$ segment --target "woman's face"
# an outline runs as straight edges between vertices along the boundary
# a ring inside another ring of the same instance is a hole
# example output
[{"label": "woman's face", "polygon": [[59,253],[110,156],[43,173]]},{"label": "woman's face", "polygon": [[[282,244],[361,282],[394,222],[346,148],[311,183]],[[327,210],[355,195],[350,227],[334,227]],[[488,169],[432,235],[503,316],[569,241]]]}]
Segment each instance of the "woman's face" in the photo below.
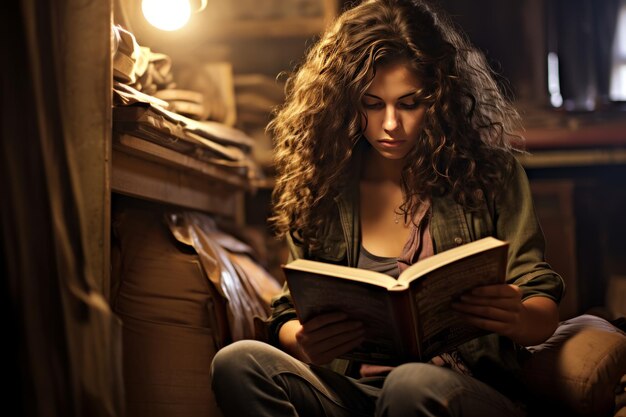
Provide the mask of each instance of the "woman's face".
[{"label": "woman's face", "polygon": [[366,126],[363,133],[374,149],[387,159],[402,159],[416,146],[422,128],[426,110],[426,106],[419,101],[415,93],[422,88],[421,82],[410,70],[405,61],[398,61],[377,68],[376,74],[371,85],[367,90],[363,98],[362,103],[367,119],[363,118],[361,126]]}]

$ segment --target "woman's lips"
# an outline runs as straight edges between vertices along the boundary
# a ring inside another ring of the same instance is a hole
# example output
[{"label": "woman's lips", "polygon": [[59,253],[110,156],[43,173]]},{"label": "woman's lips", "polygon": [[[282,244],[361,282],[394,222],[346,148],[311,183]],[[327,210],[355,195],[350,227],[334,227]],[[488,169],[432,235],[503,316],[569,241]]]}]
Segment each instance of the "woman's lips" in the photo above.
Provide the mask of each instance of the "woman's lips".
[{"label": "woman's lips", "polygon": [[407,141],[401,140],[378,140],[378,142],[382,147],[387,148],[396,148],[401,146]]}]

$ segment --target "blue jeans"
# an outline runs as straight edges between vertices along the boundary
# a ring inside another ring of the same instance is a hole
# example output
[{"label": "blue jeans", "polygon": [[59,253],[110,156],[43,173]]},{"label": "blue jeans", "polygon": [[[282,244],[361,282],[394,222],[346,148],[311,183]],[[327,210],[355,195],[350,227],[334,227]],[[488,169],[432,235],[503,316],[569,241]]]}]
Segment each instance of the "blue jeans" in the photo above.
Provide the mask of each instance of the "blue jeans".
[{"label": "blue jeans", "polygon": [[339,374],[322,367],[308,365],[269,345],[258,341],[244,340],[232,344],[219,351],[212,362],[213,389],[219,406],[225,416],[255,416],[259,417],[298,416],[329,416],[338,417],[375,416],[379,417],[410,416],[467,416],[486,417],[495,416],[520,417],[525,414],[508,398],[489,386],[476,379],[445,368],[423,363],[409,363],[397,367],[385,377],[356,380]]}]

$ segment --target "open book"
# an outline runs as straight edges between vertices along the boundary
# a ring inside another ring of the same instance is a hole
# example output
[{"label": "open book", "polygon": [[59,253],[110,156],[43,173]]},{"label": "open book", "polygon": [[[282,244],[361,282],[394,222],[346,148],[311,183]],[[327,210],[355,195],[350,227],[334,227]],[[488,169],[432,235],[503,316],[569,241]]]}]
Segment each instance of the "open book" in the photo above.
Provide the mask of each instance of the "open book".
[{"label": "open book", "polygon": [[461,314],[451,309],[451,303],[462,294],[477,286],[505,282],[508,244],[490,236],[437,254],[418,262],[404,270],[397,279],[378,272],[301,259],[283,266],[299,320],[303,323],[322,312],[343,311],[351,318],[362,321],[366,328],[365,343],[343,357],[368,363],[395,364],[413,360],[424,360],[453,349],[461,343],[482,335],[484,331],[464,323]]}]

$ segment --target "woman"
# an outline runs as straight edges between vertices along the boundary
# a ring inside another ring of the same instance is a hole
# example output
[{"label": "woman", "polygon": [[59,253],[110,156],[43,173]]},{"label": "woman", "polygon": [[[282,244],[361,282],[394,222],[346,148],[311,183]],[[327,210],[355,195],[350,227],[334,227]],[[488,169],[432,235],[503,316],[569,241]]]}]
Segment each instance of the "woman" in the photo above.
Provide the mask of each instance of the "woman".
[{"label": "woman", "polygon": [[408,363],[394,368],[352,363],[346,368],[337,358],[363,341],[363,325],[338,312],[321,315],[305,323],[298,322],[288,290],[274,300],[268,328],[270,345],[254,341],[237,342],[220,351],[213,362],[213,386],[224,415],[288,416],[307,415],[351,416],[524,415],[524,393],[518,374],[523,347],[542,343],[554,332],[558,321],[557,304],[564,290],[562,280],[543,260],[543,237],[534,213],[525,172],[512,156],[511,133],[517,126],[518,115],[501,93],[483,57],[433,8],[422,0],[370,0],[344,12],[308,54],[304,63],[289,81],[286,101],[269,127],[276,141],[275,225],[279,234],[288,238],[292,259],[301,257],[380,271],[396,276],[405,267],[432,254],[490,235],[510,242],[507,284],[478,287],[453,306],[466,317],[467,323],[487,330],[490,334],[459,346],[456,350],[431,359],[428,363]]}]

